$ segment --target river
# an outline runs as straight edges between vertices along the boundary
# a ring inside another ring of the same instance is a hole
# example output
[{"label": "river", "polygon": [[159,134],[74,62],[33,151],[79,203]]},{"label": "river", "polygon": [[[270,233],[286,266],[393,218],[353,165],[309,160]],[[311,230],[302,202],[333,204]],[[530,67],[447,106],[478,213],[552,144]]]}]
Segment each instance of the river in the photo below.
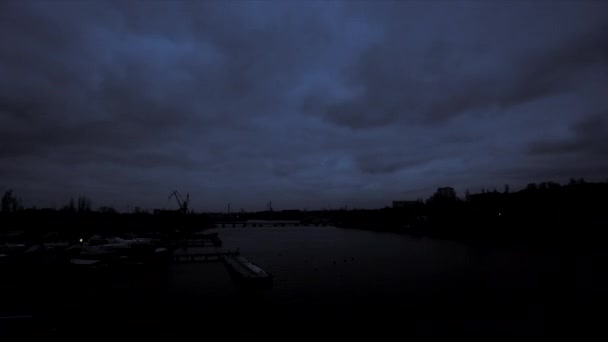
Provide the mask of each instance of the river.
[{"label": "river", "polygon": [[[604,316],[606,298],[603,288],[607,283],[601,253],[564,250],[560,247],[538,249],[474,245],[456,242],[411,237],[406,235],[330,227],[268,227],[264,228],[216,228],[227,249],[240,249],[241,254],[274,275],[273,290],[252,294],[244,294],[234,285],[225,269],[218,264],[175,265],[172,271],[172,284],[177,284],[178,293],[186,303],[188,298],[217,301],[218,306],[235,308],[235,314],[250,318],[263,325],[274,320],[330,328],[341,327],[388,330],[405,325],[419,333],[443,333],[450,331],[472,333],[546,334],[589,315],[587,321]],[[205,306],[191,302],[190,311]]]},{"label": "river", "polygon": [[226,249],[239,249],[242,255],[274,276],[273,288],[267,290],[247,291],[237,286],[222,262],[175,264],[142,272],[111,272],[104,278],[64,277],[52,274],[45,280],[28,281],[29,286],[13,289],[12,304],[30,310],[39,323],[38,330],[74,331],[75,324],[83,330],[113,331],[128,328],[137,332],[200,333],[199,329],[231,333],[295,331],[349,333],[353,334],[382,332],[412,335],[452,335],[456,333],[525,336],[585,330],[606,318],[607,299],[606,254],[603,248],[551,246],[541,248],[525,247],[503,247],[419,238],[397,234],[331,227],[256,227],[215,229]]}]

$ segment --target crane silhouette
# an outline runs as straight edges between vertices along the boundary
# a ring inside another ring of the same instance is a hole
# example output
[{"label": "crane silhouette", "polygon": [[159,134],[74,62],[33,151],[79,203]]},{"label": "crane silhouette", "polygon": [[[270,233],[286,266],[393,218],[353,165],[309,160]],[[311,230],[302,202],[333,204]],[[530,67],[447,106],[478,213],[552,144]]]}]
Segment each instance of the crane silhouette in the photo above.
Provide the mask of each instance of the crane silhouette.
[{"label": "crane silhouette", "polygon": [[179,210],[185,214],[189,213],[188,212],[188,205],[190,200],[189,197],[189,193],[187,193],[185,200],[177,190],[174,190],[169,196],[169,200],[173,197],[175,197],[180,209]]}]

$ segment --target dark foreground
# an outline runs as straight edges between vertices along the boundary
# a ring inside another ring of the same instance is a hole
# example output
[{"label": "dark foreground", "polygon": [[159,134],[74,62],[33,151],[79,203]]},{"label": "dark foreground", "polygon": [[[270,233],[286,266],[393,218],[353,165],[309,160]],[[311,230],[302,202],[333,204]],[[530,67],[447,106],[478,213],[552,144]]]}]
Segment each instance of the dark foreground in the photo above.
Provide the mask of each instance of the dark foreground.
[{"label": "dark foreground", "polygon": [[254,336],[288,338],[311,334],[318,337],[371,336],[394,335],[398,337],[460,335],[497,336],[546,336],[569,335],[578,337],[605,333],[602,329],[608,315],[607,304],[606,252],[600,243],[561,244],[541,249],[500,248],[415,238],[393,234],[323,227],[291,227],[287,228],[246,228],[218,230],[225,246],[236,249],[274,275],[274,288],[256,290],[240,287],[221,263],[132,265],[90,271],[63,266],[4,264],[0,289],[3,296],[0,326],[2,335],[14,337],[66,337],[73,338],[133,336],[138,338],[163,337]]}]

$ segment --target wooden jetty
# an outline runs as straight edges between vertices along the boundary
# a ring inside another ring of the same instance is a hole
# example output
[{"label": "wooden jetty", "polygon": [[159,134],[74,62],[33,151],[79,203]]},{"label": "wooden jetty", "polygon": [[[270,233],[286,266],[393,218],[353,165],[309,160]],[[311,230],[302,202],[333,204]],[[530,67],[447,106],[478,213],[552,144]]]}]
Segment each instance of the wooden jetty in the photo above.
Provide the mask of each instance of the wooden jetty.
[{"label": "wooden jetty", "polygon": [[253,286],[266,287],[272,286],[272,276],[259,267],[243,257],[239,255],[228,255],[223,257],[223,260],[228,269],[235,279],[242,285],[253,287]]},{"label": "wooden jetty", "polygon": [[298,220],[249,220],[245,221],[229,221],[217,222],[216,227],[226,228],[227,227],[277,227],[300,226],[302,223]]},{"label": "wooden jetty", "polygon": [[203,247],[207,246],[220,247],[222,246],[222,242],[219,238],[217,233],[212,233],[210,234],[196,234],[190,237],[186,237],[177,239],[174,239],[170,244],[174,246],[185,247]]},{"label": "wooden jetty", "polygon": [[172,261],[178,263],[194,263],[201,262],[218,261],[222,260],[222,257],[231,256],[238,256],[240,251],[220,250],[211,250],[209,251],[185,252],[174,251],[172,255]]},{"label": "wooden jetty", "polygon": [[186,247],[219,247],[223,246],[221,241],[216,241],[205,239],[186,239],[188,240],[175,241],[171,244],[172,246],[185,248]]}]

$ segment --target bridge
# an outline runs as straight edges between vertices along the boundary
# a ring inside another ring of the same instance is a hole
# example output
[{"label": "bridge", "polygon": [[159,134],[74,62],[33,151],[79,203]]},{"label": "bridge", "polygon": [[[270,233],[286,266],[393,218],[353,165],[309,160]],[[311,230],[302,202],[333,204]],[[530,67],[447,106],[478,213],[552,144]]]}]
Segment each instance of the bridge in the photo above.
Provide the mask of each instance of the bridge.
[{"label": "bridge", "polygon": [[301,221],[297,220],[248,220],[246,221],[231,221],[217,222],[216,227],[226,228],[227,227],[275,227],[298,226],[303,225]]}]

